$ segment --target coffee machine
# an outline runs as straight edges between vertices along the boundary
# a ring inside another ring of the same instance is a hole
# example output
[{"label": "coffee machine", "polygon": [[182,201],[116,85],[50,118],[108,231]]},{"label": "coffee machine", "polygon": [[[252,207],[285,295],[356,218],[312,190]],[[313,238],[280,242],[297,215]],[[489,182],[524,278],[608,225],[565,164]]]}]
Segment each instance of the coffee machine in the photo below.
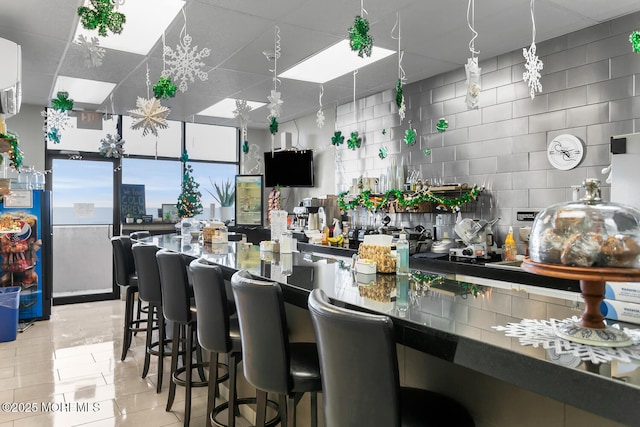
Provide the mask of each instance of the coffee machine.
[{"label": "coffee machine", "polygon": [[300,206],[306,210],[306,216],[307,220],[305,229],[310,230],[320,230],[320,224],[318,212],[320,206],[320,202],[318,198],[313,197],[303,199]]}]

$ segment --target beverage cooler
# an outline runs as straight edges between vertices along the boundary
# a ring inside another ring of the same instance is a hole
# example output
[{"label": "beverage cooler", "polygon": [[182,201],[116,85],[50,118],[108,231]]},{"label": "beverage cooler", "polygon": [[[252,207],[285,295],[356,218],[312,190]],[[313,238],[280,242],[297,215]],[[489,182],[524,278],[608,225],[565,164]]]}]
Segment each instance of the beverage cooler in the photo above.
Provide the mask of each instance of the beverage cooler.
[{"label": "beverage cooler", "polygon": [[3,197],[0,206],[0,287],[19,286],[21,290],[19,301],[19,329],[25,329],[32,321],[49,319],[51,311],[52,277],[51,258],[51,207],[49,190],[12,190],[11,194]]}]

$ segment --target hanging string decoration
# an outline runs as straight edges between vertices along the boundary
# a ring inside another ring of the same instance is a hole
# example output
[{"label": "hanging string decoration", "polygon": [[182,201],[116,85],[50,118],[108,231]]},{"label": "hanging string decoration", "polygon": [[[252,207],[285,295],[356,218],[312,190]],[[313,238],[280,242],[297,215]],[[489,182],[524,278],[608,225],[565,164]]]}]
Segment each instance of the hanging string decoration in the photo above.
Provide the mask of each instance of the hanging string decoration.
[{"label": "hanging string decoration", "polygon": [[236,108],[233,112],[234,115],[239,121],[242,134],[242,139],[243,143],[242,147],[243,153],[247,154],[248,152],[247,130],[249,118],[250,111],[252,110],[252,107],[248,105],[246,100],[236,99],[235,104],[236,104]]},{"label": "hanging string decoration", "polygon": [[45,120],[45,125],[43,129],[44,131],[46,140],[56,144],[61,142],[61,132],[71,126],[70,118],[67,111],[60,110],[53,108],[48,108],[40,113]]},{"label": "hanging string decoration", "polygon": [[62,112],[69,111],[73,109],[74,102],[71,98],[70,100],[68,92],[60,91],[57,94],[57,98],[52,99],[51,103],[53,108]]},{"label": "hanging string decoration", "polygon": [[[364,55],[370,58],[372,51],[373,43],[373,39],[369,33],[369,22],[362,16],[364,13],[362,15],[356,16],[354,20],[353,26],[349,28],[348,33],[349,31],[350,46],[352,51],[357,52],[359,57],[364,57]],[[367,12],[362,9],[363,12]]]},{"label": "hanging string decoration", "polygon": [[382,195],[373,196],[370,190],[364,190],[361,194],[353,195],[346,192],[339,193],[338,198],[338,205],[341,210],[351,210],[361,206],[369,210],[377,210],[387,208],[393,200],[399,205],[405,207],[415,206],[423,202],[432,202],[445,209],[449,209],[454,212],[460,210],[460,207],[474,200],[476,200],[482,191],[477,185],[475,185],[457,197],[449,197],[434,193],[428,188],[412,194],[405,194],[402,190],[394,189],[389,190]]},{"label": "hanging string decoration", "polygon": [[383,160],[387,157],[388,153],[388,150],[386,146],[383,146],[379,149],[378,156],[381,160]]},{"label": "hanging string decoration", "polygon": [[6,140],[8,142],[9,146],[8,154],[10,162],[10,166],[14,168],[17,172],[21,168],[23,160],[23,153],[19,146],[18,140],[18,136],[16,133],[6,130],[4,131],[7,133],[0,133],[0,139]]},{"label": "hanging string decoration", "polygon": [[417,131],[413,128],[411,126],[411,122],[409,122],[409,127],[410,128],[406,129],[404,139],[403,139],[406,144],[410,146],[414,145],[416,142]]},{"label": "hanging string decoration", "polygon": [[117,133],[113,135],[108,133],[104,138],[101,139],[101,145],[99,148],[99,154],[104,157],[109,158],[121,158],[124,154],[124,150],[123,146],[125,141]]},{"label": "hanging string decoration", "polygon": [[344,141],[345,137],[343,136],[341,131],[335,131],[334,134],[331,139],[332,145],[336,146],[336,147],[344,143]]},{"label": "hanging string decoration", "polygon": [[523,54],[525,61],[525,68],[526,70],[523,74],[523,80],[528,84],[530,96],[532,100],[535,98],[535,92],[542,92],[542,87],[540,80],[541,75],[540,72],[543,68],[543,64],[536,54],[536,46],[535,41],[536,33],[534,13],[534,0],[531,0],[530,5],[532,24],[532,43],[529,49],[523,47]]},{"label": "hanging string decoration", "polygon": [[272,118],[279,118],[281,114],[283,101],[281,98],[281,93],[276,90],[271,90],[271,94],[267,98],[269,102],[268,107],[270,112],[269,117]]},{"label": "hanging string decoration", "polygon": [[138,97],[136,103],[136,109],[127,111],[133,120],[131,127],[132,130],[143,129],[143,137],[150,133],[158,137],[158,129],[164,129],[168,128],[168,123],[166,119],[171,110],[167,107],[161,105],[160,100],[154,97],[149,99]]},{"label": "hanging string decoration", "polygon": [[255,173],[261,169],[262,161],[263,161],[262,157],[262,153],[260,147],[256,144],[247,145],[248,145],[247,152],[247,159],[244,163],[246,166],[252,159],[255,163],[254,166],[249,170],[244,173],[251,175]]},{"label": "hanging string decoration", "polygon": [[362,142],[362,138],[359,135],[357,131],[352,131],[350,137],[347,141],[347,145],[349,149],[354,150],[360,148]]},{"label": "hanging string decoration", "polygon": [[273,137],[278,131],[278,126],[279,126],[278,122],[276,118],[272,116],[270,119],[269,130]]},{"label": "hanging string decoration", "polygon": [[77,8],[77,12],[80,18],[80,22],[85,29],[90,30],[98,29],[98,34],[103,37],[107,37],[107,30],[115,34],[119,34],[123,31],[123,26],[126,21],[125,15],[119,12],[115,11],[116,6],[109,0],[90,0],[90,7],[81,6]]},{"label": "hanging string decoration", "polygon": [[467,19],[468,26],[473,35],[469,43],[469,49],[471,56],[465,65],[466,81],[467,88],[465,101],[468,109],[475,109],[479,108],[479,95],[481,91],[480,79],[481,69],[478,64],[478,57],[479,51],[475,49],[475,39],[479,36],[475,28],[475,0],[468,0]]},{"label": "hanging string decoration", "polygon": [[185,165],[181,187],[181,191],[177,201],[177,211],[180,218],[191,218],[203,212],[203,207],[201,201],[202,194],[199,190],[199,183],[196,182],[193,176],[193,170],[191,165]]},{"label": "hanging string decoration", "polygon": [[324,91],[323,85],[320,85],[319,102],[319,110],[317,111],[316,118],[316,124],[318,128],[322,128],[324,126],[325,122],[325,118],[324,114],[322,110],[322,99]]},{"label": "hanging string decoration", "polygon": [[[406,115],[406,107],[405,98],[403,92],[403,86],[406,80],[406,74],[402,66],[402,61],[404,53],[401,49],[401,25],[399,12],[397,12],[396,22],[391,32],[391,37],[398,40],[397,54],[398,62],[398,79],[396,85],[396,96],[395,100],[401,124]],[[397,26],[398,30],[398,35],[396,38],[393,34]]]},{"label": "hanging string decoration", "polygon": [[94,36],[89,39],[83,35],[79,35],[75,43],[81,48],[84,61],[84,66],[87,68],[96,68],[101,66],[106,52],[106,50],[99,46],[99,39]]},{"label": "hanging string decoration", "polygon": [[211,52],[209,48],[204,48],[198,51],[198,45],[191,47],[192,37],[186,31],[186,15],[183,8],[184,24],[180,34],[181,39],[177,45],[175,50],[165,44],[163,47],[163,61],[165,68],[162,73],[162,77],[171,77],[177,82],[179,81],[178,89],[183,93],[188,90],[188,81],[194,83],[196,77],[203,81],[208,80],[208,73],[202,69],[205,65],[203,59],[209,56]]},{"label": "hanging string decoration", "polygon": [[170,76],[164,77],[160,76],[158,81],[153,87],[154,96],[158,99],[166,99],[174,97],[176,93],[177,87],[172,81]]},{"label": "hanging string decoration", "polygon": [[446,131],[449,126],[448,122],[446,119],[442,118],[440,118],[436,125],[436,128],[439,133],[442,133]]},{"label": "hanging string decoration", "polygon": [[274,68],[269,70],[273,73],[273,88],[270,92],[270,94],[267,98],[269,102],[267,106],[269,113],[268,117],[269,123],[269,130],[271,134],[271,138],[272,154],[274,150],[275,135],[278,131],[278,123],[277,119],[281,116],[283,102],[281,98],[281,94],[277,89],[278,85],[280,81],[277,77],[277,61],[281,55],[281,45],[280,28],[275,25],[274,36],[274,52],[273,54]]},{"label": "hanging string decoration", "polygon": [[630,35],[629,39],[632,45],[633,52],[638,53],[640,53],[640,31],[633,31]]}]

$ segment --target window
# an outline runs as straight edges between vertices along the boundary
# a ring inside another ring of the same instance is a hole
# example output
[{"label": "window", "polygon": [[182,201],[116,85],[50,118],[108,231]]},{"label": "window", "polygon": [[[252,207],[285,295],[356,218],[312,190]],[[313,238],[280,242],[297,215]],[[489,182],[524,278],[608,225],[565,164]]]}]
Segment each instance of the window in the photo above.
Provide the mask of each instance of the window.
[{"label": "window", "polygon": [[122,184],[143,184],[145,187],[145,197],[146,211],[147,215],[151,215],[155,218],[159,218],[158,210],[162,210],[162,204],[176,204],[181,191],[182,171],[180,161],[127,158],[122,158]]},{"label": "window", "polygon": [[176,121],[168,121],[168,129],[158,129],[158,136],[149,133],[143,137],[141,129],[131,130],[132,118],[129,116],[122,116],[122,124],[125,153],[130,156],[135,155],[179,158],[181,154],[182,122]]},{"label": "window", "polygon": [[217,183],[219,187],[224,182],[230,181],[233,187],[235,184],[235,176],[238,172],[238,166],[235,164],[215,163],[194,162],[188,163],[192,166],[194,179],[200,185],[199,189],[202,194],[203,213],[195,218],[204,219],[208,219],[216,217],[215,212],[212,214],[210,209],[213,202],[219,208],[219,204],[214,198],[211,193],[216,194],[212,182]]},{"label": "window", "polygon": [[188,152],[190,160],[204,160],[224,162],[238,162],[238,130],[232,127],[191,123],[187,123],[185,134],[185,146]]}]

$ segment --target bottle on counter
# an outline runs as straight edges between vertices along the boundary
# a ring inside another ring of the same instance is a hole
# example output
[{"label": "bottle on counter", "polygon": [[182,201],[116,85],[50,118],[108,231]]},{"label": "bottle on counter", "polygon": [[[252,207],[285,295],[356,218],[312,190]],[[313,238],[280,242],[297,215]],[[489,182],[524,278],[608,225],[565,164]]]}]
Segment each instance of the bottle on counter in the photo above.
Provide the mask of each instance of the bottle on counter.
[{"label": "bottle on counter", "polygon": [[396,274],[401,275],[408,275],[409,271],[409,244],[406,233],[400,233],[399,239],[396,243]]},{"label": "bottle on counter", "polygon": [[322,230],[321,239],[321,245],[326,246],[330,245],[329,244],[328,237],[329,239],[329,230],[328,226],[325,225]]},{"label": "bottle on counter", "polygon": [[507,236],[506,236],[503,248],[503,261],[516,261],[517,250],[517,246],[513,236],[513,229],[510,225]]}]

